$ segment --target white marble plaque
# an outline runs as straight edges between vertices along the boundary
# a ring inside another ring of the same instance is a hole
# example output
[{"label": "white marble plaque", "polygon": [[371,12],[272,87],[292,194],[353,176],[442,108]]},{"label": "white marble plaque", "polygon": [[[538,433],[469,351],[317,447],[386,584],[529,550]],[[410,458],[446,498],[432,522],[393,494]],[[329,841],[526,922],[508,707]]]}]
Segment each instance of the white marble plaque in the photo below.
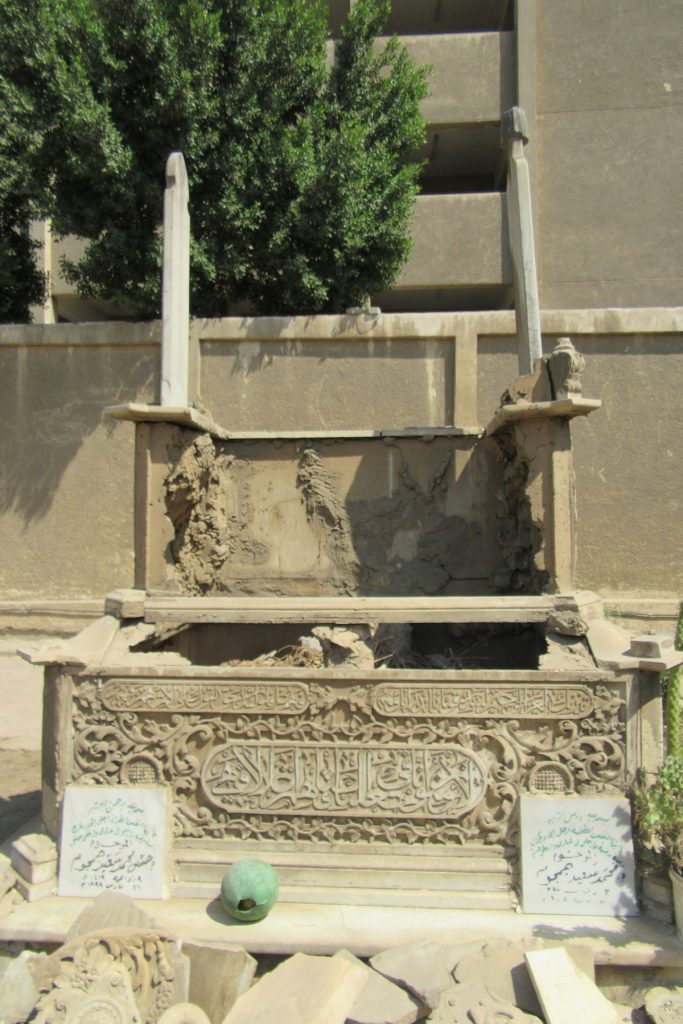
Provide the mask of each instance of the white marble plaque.
[{"label": "white marble plaque", "polygon": [[110,889],[132,897],[153,899],[165,896],[165,871],[168,843],[168,793],[163,787],[81,786],[66,786],[63,803],[58,888],[59,896],[95,896]]},{"label": "white marble plaque", "polygon": [[635,874],[629,801],[623,798],[556,798],[523,796],[521,800],[521,833],[523,908],[525,913],[610,916],[633,916],[639,914],[635,892]]}]

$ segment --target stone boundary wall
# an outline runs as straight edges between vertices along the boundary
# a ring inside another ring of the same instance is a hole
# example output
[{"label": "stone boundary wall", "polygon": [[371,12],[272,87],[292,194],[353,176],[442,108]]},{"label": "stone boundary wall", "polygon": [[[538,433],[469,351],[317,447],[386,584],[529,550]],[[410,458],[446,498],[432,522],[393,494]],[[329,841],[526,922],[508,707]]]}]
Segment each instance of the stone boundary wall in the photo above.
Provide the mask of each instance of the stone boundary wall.
[{"label": "stone boundary wall", "polygon": [[[102,419],[102,409],[109,404],[158,401],[160,324],[156,322],[0,326],[0,384],[4,414],[0,459],[0,628],[50,629],[62,621],[67,632],[96,611],[106,591],[133,584],[133,425]],[[365,316],[194,320],[192,330],[199,401],[226,429],[268,431],[373,429],[403,426],[486,425],[517,370],[514,312],[499,312]],[[671,619],[683,589],[683,532],[681,466],[683,462],[683,308],[545,311],[542,318],[545,348],[567,333],[587,359],[583,394],[603,401],[603,409],[574,423],[579,525],[579,583],[608,597],[608,606],[641,619],[639,630]]]}]

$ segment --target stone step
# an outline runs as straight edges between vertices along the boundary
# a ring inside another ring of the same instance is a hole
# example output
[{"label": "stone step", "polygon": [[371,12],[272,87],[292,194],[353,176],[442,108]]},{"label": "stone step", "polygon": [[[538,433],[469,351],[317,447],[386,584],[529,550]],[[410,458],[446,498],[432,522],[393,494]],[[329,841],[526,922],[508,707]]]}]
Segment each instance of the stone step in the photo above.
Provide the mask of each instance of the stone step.
[{"label": "stone step", "polygon": [[[510,874],[487,871],[461,873],[457,871],[439,872],[418,869],[397,871],[388,869],[329,868],[325,869],[308,866],[292,867],[277,864],[276,869],[282,886],[289,886],[295,889],[302,887],[314,891],[332,884],[338,889],[355,890],[393,890],[402,891],[411,887],[438,892],[475,891],[508,892],[511,882]],[[178,882],[202,885],[214,890],[218,888],[227,866],[181,863],[177,865],[176,875]]]},{"label": "stone step", "polygon": [[[436,909],[488,910],[510,910],[517,906],[516,897],[510,889],[495,892],[462,890],[456,891],[432,890],[420,888],[398,889],[364,887],[357,889],[352,889],[346,885],[334,886],[298,886],[280,885],[279,901],[286,904],[337,905],[381,907]],[[173,899],[210,899],[218,896],[218,886],[200,882],[176,882],[172,888]]]},{"label": "stone step", "polygon": [[383,848],[360,843],[349,848],[324,844],[303,844],[290,841],[276,842],[265,840],[212,840],[209,845],[206,840],[178,840],[174,848],[180,863],[214,865],[224,868],[236,859],[250,856],[268,860],[275,865],[294,867],[349,868],[356,870],[372,869],[393,870],[415,870],[418,862],[421,870],[477,873],[482,871],[507,875],[510,871],[510,863],[501,848],[492,846],[449,847],[447,854],[444,847],[418,847],[414,845],[396,849],[387,846]]}]

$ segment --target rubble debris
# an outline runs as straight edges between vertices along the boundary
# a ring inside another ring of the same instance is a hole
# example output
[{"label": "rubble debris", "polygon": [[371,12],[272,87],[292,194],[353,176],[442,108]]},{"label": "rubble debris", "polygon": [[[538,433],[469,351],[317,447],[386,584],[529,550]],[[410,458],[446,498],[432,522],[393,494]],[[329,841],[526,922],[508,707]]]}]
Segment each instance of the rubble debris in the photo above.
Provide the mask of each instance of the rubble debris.
[{"label": "rubble debris", "polygon": [[429,1013],[429,1007],[418,1000],[403,989],[363,963],[347,950],[342,950],[335,954],[335,958],[342,958],[362,968],[366,973],[368,981],[347,1016],[346,1024],[413,1024]]},{"label": "rubble debris", "polygon": [[9,962],[0,979],[0,1020],[5,1024],[18,1024],[27,1019],[39,997],[39,992],[29,965],[34,958],[43,959],[46,954],[36,954],[29,951],[23,951],[14,959]]},{"label": "rubble debris", "polygon": [[[461,983],[471,982],[479,980],[485,982],[492,995],[502,1002],[513,1004],[536,1017],[542,1017],[542,1009],[528,971],[525,959],[525,952],[546,948],[545,941],[531,938],[514,942],[495,940],[484,945],[480,952],[461,959],[453,973],[456,980]],[[567,953],[579,969],[594,982],[594,966],[592,952],[585,947],[567,947]]]},{"label": "rubble debris", "polygon": [[189,998],[192,1004],[196,1004],[206,1015],[210,1024],[220,1024],[239,996],[250,988],[257,966],[257,961],[240,946],[189,942],[182,942],[182,952],[190,961]]},{"label": "rubble debris", "polygon": [[202,1008],[193,1003],[184,1002],[176,1004],[164,1012],[159,1019],[157,1024],[211,1024],[210,1018],[206,1014]]},{"label": "rubble debris", "polygon": [[375,658],[372,640],[373,628],[369,625],[361,624],[356,626],[317,626],[312,631],[313,636],[318,639],[322,647],[325,667],[333,667],[343,664],[348,667],[363,669],[373,669],[375,664]]},{"label": "rubble debris", "polygon": [[367,982],[366,971],[342,958],[313,956],[297,953],[257,981],[249,991],[240,996],[222,1024],[336,1024],[343,1024]]},{"label": "rubble debris", "polygon": [[578,613],[566,610],[559,610],[552,613],[548,616],[546,627],[548,632],[563,635],[577,637],[584,637],[588,632],[588,625],[584,618]]},{"label": "rubble debris", "polygon": [[645,1000],[645,1010],[655,1024],[679,1024],[683,1019],[683,987],[666,988],[662,987],[655,987],[649,991]]},{"label": "rubble debris", "polygon": [[429,940],[422,940],[382,952],[370,958],[370,963],[375,970],[404,987],[419,999],[433,1009],[439,1005],[442,993],[453,985],[452,971],[463,956],[479,951],[484,944],[484,940],[467,943],[460,946],[447,947]]},{"label": "rubble debris", "polygon": [[585,669],[594,668],[595,664],[585,642],[582,638],[554,633],[547,633],[546,638],[547,651],[539,657],[539,669],[559,671],[575,671]]},{"label": "rubble debris", "polygon": [[54,1003],[73,987],[94,997],[99,992],[105,992],[110,984],[115,988],[122,970],[131,984],[135,1007],[143,1024],[154,1024],[163,1011],[176,1002],[187,1000],[187,971],[179,976],[175,965],[181,955],[172,937],[158,930],[129,928],[110,928],[80,936],[40,961],[34,976],[39,992],[37,1024],[53,1024]]}]

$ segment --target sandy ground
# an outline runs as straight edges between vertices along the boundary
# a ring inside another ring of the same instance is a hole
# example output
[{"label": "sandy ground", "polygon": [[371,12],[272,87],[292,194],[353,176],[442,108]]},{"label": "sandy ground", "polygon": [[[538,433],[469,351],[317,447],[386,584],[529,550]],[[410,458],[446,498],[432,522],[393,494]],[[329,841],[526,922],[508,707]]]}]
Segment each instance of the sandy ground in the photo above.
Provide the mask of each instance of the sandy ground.
[{"label": "sandy ground", "polygon": [[32,636],[28,639],[5,633],[0,638],[0,842],[6,838],[40,809],[40,757],[42,701],[42,669],[31,665],[15,654],[17,645],[34,647],[40,645],[42,638]]}]

